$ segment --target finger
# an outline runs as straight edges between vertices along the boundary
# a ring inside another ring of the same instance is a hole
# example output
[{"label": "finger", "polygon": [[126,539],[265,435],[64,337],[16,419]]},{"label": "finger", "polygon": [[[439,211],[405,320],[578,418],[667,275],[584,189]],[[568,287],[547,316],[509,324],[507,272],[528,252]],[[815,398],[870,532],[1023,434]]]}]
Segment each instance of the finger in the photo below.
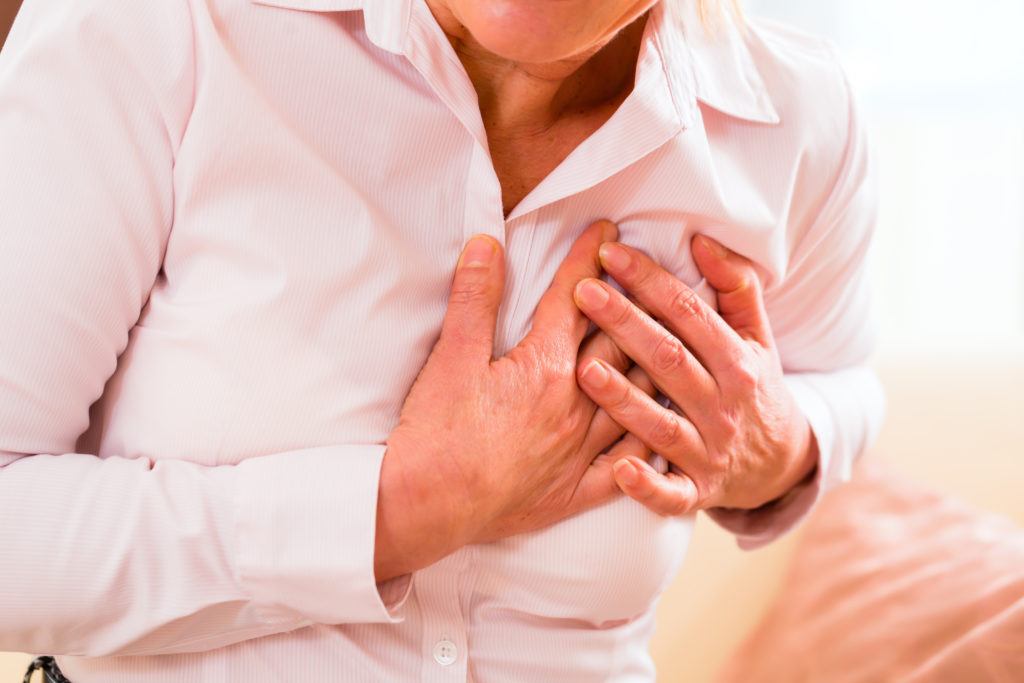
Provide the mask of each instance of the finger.
[{"label": "finger", "polygon": [[592,507],[620,493],[620,489],[614,477],[613,467],[614,459],[603,453],[593,460],[585,471],[574,491],[569,506],[569,515]]},{"label": "finger", "polygon": [[691,248],[695,262],[707,282],[717,291],[718,313],[742,337],[756,341],[763,346],[768,346],[772,339],[759,279],[751,262],[706,236],[698,235],[691,241]]},{"label": "finger", "polygon": [[640,252],[620,243],[605,243],[600,250],[601,260],[609,274],[636,298],[641,305],[651,312],[692,350],[703,365],[715,376],[735,365],[736,351],[742,340],[725,321],[688,286]]},{"label": "finger", "polygon": [[688,412],[694,412],[709,403],[708,399],[716,389],[715,381],[680,340],[609,285],[595,279],[587,279],[577,285],[575,299],[580,309],[612,339],[632,360],[645,369],[661,391]]},{"label": "finger", "polygon": [[608,460],[612,464],[626,458],[635,458],[645,462],[651,457],[651,451],[643,442],[634,435],[627,433],[600,457]]},{"label": "finger", "polygon": [[633,384],[624,376],[597,359],[592,359],[581,364],[578,380],[580,387],[598,406],[602,408],[620,425],[641,440],[646,446],[686,471],[691,471],[688,466],[704,452],[703,441],[690,421],[659,404]]},{"label": "finger", "polygon": [[633,363],[627,355],[604,331],[598,330],[584,340],[579,352],[579,359],[596,358],[603,360],[620,372],[625,373]]},{"label": "finger", "polygon": [[588,227],[572,246],[569,253],[557,270],[551,284],[538,303],[531,331],[527,338],[533,341],[543,340],[560,344],[569,343],[574,356],[589,327],[589,322],[573,304],[572,293],[577,282],[582,279],[599,276],[601,271],[598,250],[601,243],[617,235],[617,227],[609,221],[600,221]]},{"label": "finger", "polygon": [[693,481],[686,475],[674,470],[662,475],[643,459],[636,456],[619,459],[613,466],[614,477],[621,490],[627,495],[660,515],[673,516],[684,514],[697,508],[699,501],[698,490]]},{"label": "finger", "polygon": [[493,355],[495,327],[504,287],[505,271],[501,246],[488,235],[476,235],[470,239],[461,254],[456,269],[449,297],[449,301],[439,340],[436,347],[438,351],[484,362],[490,361]]},{"label": "finger", "polygon": [[630,434],[626,434],[612,445],[608,451],[594,458],[573,495],[573,508],[577,510],[592,506],[620,492],[620,487],[615,478],[613,465],[621,459],[630,457],[645,460],[650,456],[650,451],[640,440]]},{"label": "finger", "polygon": [[[602,408],[598,408],[593,416],[582,446],[583,452],[599,452],[607,449],[618,441],[625,431],[623,427],[606,411]],[[634,366],[625,377],[639,390],[648,396],[653,396],[656,392],[656,388],[642,367]]]}]

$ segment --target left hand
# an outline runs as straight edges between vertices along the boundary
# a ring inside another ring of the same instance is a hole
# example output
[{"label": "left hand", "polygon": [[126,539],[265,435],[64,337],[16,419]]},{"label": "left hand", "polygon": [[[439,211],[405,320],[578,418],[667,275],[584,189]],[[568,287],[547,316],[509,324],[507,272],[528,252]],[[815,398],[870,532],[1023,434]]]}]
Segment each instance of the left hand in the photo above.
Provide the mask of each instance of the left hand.
[{"label": "left hand", "polygon": [[672,464],[664,476],[639,457],[622,458],[614,464],[614,474],[622,491],[660,514],[672,515],[709,507],[756,508],[781,496],[814,471],[819,453],[808,423],[783,382],[783,372],[766,315],[759,280],[749,260],[700,235],[690,243],[694,259],[705,279],[717,291],[718,313],[687,286],[637,250],[620,243],[603,243],[600,252],[603,268],[655,318],[608,285],[592,277],[579,282],[575,290],[576,305],[642,368],[678,411],[663,407],[603,360],[585,357],[578,365],[579,386],[619,424]]}]

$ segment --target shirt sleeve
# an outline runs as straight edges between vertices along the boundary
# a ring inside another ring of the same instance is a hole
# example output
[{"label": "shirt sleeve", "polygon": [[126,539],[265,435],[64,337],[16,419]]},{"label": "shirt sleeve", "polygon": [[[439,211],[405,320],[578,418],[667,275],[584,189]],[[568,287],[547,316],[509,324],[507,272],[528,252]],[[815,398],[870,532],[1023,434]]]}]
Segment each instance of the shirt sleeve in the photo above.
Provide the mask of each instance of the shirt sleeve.
[{"label": "shirt sleeve", "polygon": [[854,106],[849,87],[843,77],[848,114],[845,141],[834,178],[819,211],[790,249],[789,268],[783,281],[765,292],[765,304],[784,371],[786,385],[810,424],[820,452],[815,478],[800,484],[783,497],[755,510],[709,509],[708,516],[736,535],[739,546],[749,550],[765,545],[796,526],[808,514],[826,491],[849,479],[853,463],[877,435],[884,416],[884,392],[868,361],[875,344],[876,331],[871,306],[867,255],[876,220],[877,194],[866,134]]},{"label": "shirt sleeve", "polygon": [[0,57],[0,409],[0,606],[0,641],[4,649],[90,656],[201,651],[314,623],[396,622],[410,582],[408,576],[377,586],[373,572],[376,499],[383,446],[377,444],[318,447],[251,458],[235,466],[207,467],[185,461],[155,461],[137,453],[103,458],[75,451],[77,438],[89,426],[89,408],[102,394],[157,277],[173,217],[173,167],[176,150],[187,126],[195,84],[190,15],[187,2],[118,0],[26,0]]}]

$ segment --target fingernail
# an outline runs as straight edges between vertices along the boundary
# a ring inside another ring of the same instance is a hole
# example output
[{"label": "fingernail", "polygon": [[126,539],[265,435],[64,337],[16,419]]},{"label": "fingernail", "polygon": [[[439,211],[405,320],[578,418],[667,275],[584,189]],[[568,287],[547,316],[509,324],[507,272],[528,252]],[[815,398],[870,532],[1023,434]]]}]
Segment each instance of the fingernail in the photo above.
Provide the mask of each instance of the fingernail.
[{"label": "fingernail", "polygon": [[481,267],[489,266],[492,262],[496,251],[493,239],[482,235],[477,235],[470,239],[462,253],[457,267],[461,268],[466,266]]},{"label": "fingernail", "polygon": [[719,259],[725,258],[727,255],[726,249],[719,243],[703,235],[699,235],[699,239],[706,249]]},{"label": "fingernail", "polygon": [[603,265],[608,269],[619,271],[625,270],[630,264],[632,259],[629,253],[620,245],[616,243],[607,243],[600,246],[599,254]]},{"label": "fingernail", "polygon": [[597,388],[605,386],[608,382],[610,378],[610,374],[600,361],[593,359],[584,367],[581,378],[584,382],[592,387]]},{"label": "fingernail", "polygon": [[635,466],[627,460],[619,460],[613,467],[614,473],[617,479],[624,484],[630,486],[636,484],[639,478],[639,474]]},{"label": "fingernail", "polygon": [[609,299],[609,293],[596,280],[584,280],[577,286],[578,302],[584,307],[591,310],[601,309]]},{"label": "fingernail", "polygon": [[617,225],[610,221],[604,220],[602,223],[602,241],[613,241],[617,239],[618,233]]}]

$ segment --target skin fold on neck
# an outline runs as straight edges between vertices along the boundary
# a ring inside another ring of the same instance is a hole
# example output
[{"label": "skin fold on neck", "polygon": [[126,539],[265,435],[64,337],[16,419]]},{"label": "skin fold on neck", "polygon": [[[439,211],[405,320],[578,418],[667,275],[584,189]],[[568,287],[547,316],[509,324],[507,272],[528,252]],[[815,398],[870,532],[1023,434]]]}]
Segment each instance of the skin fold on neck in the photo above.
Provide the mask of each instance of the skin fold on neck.
[{"label": "skin fold on neck", "polygon": [[547,63],[523,63],[502,57],[484,48],[448,8],[436,0],[428,0],[428,4],[460,59],[476,91],[493,163],[502,187],[503,207],[506,215],[577,146],[605,123],[631,91],[646,18],[646,12],[613,34],[607,41],[569,58]]}]

